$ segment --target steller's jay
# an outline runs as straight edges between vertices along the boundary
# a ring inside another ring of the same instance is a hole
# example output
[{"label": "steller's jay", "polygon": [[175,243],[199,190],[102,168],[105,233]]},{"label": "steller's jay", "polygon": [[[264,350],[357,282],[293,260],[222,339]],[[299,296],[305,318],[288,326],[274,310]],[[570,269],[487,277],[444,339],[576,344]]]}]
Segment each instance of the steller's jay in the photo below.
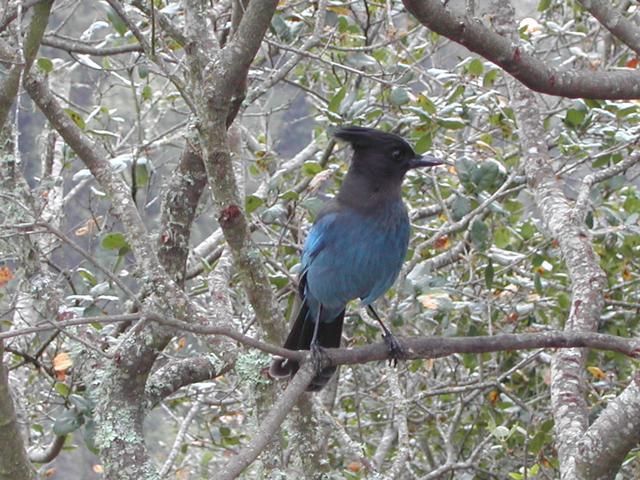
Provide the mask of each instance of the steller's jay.
[{"label": "steller's jay", "polygon": [[[398,275],[407,251],[410,229],[409,217],[401,196],[401,183],[409,169],[438,165],[442,163],[433,157],[417,155],[403,137],[375,129],[352,126],[338,129],[334,134],[336,138],[349,142],[353,149],[353,159],[337,196],[326,204],[311,228],[303,248],[299,281],[300,309],[283,348],[294,350],[310,350],[319,355],[322,348],[338,348],[340,344],[345,309],[348,302],[358,298],[382,327],[384,339],[391,357],[396,360],[404,355],[400,346],[373,308],[373,302],[391,287]],[[293,376],[299,368],[298,362],[277,357],[272,363],[269,374],[278,378]],[[334,365],[319,370],[307,389],[313,391],[321,390],[337,369]]]}]

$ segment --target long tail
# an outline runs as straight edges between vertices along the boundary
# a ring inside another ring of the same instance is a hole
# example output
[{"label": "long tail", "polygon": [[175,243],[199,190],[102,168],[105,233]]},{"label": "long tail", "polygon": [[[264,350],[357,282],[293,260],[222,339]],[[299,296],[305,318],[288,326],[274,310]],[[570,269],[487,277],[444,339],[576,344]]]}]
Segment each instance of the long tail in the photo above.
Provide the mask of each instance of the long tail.
[{"label": "long tail", "polygon": [[[291,350],[309,350],[313,336],[314,322],[308,304],[303,301],[289,334],[283,347]],[[321,321],[318,330],[317,340],[321,347],[330,348],[336,348],[340,346],[345,310],[344,309],[331,321]],[[293,360],[280,358],[273,359],[269,372],[273,378],[287,378],[295,375],[299,368],[299,363]],[[319,391],[324,387],[335,372],[337,367],[332,366],[322,369],[312,380],[306,391]]]}]

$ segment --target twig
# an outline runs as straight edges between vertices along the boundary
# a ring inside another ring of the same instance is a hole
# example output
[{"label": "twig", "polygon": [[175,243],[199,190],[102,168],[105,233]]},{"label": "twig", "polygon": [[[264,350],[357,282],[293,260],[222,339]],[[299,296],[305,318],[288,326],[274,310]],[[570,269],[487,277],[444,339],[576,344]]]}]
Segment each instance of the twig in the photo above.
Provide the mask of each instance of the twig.
[{"label": "twig", "polygon": [[305,391],[315,373],[312,362],[306,360],[285,391],[269,412],[262,423],[257,429],[251,441],[234,457],[223,467],[217,478],[221,480],[233,480],[248,466],[255,460],[265,447],[296,403],[298,399]]},{"label": "twig", "polygon": [[186,415],[187,416],[183,419],[179,430],[176,436],[172,447],[159,473],[159,477],[162,478],[166,477],[171,469],[180,451],[184,439],[191,423],[199,411],[202,404],[200,400],[196,399]]}]

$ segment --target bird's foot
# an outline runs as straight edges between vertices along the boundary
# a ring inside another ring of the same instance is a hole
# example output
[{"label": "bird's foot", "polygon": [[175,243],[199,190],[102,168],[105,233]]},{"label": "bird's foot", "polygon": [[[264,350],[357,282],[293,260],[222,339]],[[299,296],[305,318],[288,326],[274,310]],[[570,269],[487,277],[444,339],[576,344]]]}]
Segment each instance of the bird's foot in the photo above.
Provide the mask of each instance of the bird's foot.
[{"label": "bird's foot", "polygon": [[310,348],[314,370],[319,374],[325,368],[329,365],[329,360],[326,353],[324,348],[317,342],[313,342],[310,346]]},{"label": "bird's foot", "polygon": [[389,355],[389,365],[396,367],[399,360],[403,360],[407,358],[407,351],[403,346],[387,328],[384,334],[383,332],[383,339],[387,348]]}]

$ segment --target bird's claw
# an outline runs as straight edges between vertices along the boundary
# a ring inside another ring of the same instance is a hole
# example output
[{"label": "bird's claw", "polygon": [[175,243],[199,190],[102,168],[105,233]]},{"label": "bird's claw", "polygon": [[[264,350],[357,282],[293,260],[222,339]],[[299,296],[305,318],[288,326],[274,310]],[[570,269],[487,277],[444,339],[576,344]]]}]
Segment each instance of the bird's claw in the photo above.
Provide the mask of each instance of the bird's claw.
[{"label": "bird's claw", "polygon": [[311,353],[313,366],[316,373],[320,373],[328,364],[328,359],[324,348],[317,343],[312,343],[310,346]]},{"label": "bird's claw", "polygon": [[389,355],[389,365],[395,367],[397,366],[399,360],[403,360],[406,359],[407,355],[406,349],[403,346],[395,337],[391,332],[387,330],[383,335],[383,339],[387,348]]}]

